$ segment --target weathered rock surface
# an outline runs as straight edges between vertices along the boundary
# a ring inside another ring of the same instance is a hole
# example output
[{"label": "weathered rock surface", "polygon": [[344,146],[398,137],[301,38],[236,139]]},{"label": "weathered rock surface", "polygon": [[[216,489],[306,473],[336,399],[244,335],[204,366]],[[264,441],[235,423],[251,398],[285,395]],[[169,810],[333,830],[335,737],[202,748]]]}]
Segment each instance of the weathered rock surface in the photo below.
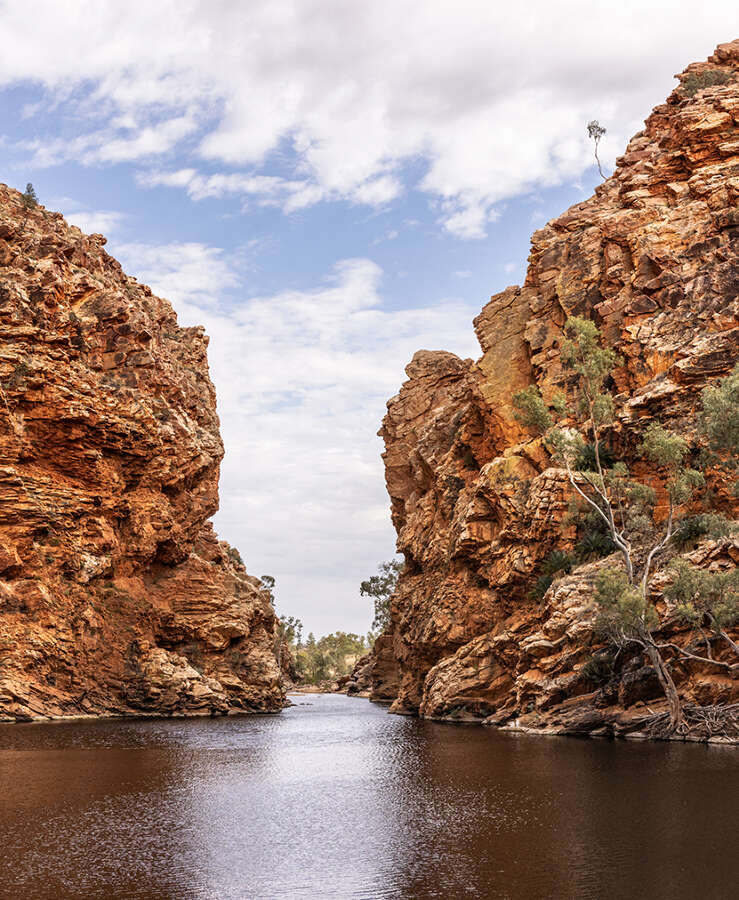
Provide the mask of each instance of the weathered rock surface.
[{"label": "weathered rock surface", "polygon": [[20,193],[0,185],[0,635],[0,718],[114,714],[193,715],[279,709],[284,698],[273,648],[275,617],[270,602],[232,549],[217,539],[208,520],[217,509],[219,464],[223,454],[213,388],[207,374],[207,337],[201,328],[180,328],[170,305],[128,276],[104,250],[105,239],[69,226],[59,214],[23,207]]},{"label": "weathered rock surface", "polygon": [[[392,710],[436,717],[475,719],[562,731],[633,730],[646,715],[645,705],[659,709],[659,690],[652,673],[639,658],[629,661],[610,685],[596,684],[582,672],[596,645],[588,614],[595,565],[583,566],[552,586],[541,603],[529,596],[543,558],[576,536],[562,525],[570,496],[566,477],[512,417],[512,393],[536,381],[551,389],[565,386],[557,349],[569,315],[592,316],[624,360],[616,374],[616,389],[629,399],[615,431],[618,454],[639,466],[634,453],[644,422],[656,419],[691,434],[701,389],[731,370],[739,354],[739,41],[721,45],[708,62],[690,65],[681,79],[720,69],[726,82],[692,92],[681,86],[646,121],[644,130],[632,138],[613,175],[586,201],[575,206],[533,235],[526,281],[493,297],[474,322],[484,355],[475,363],[444,352],[418,351],[407,369],[408,379],[390,402],[381,432],[392,515],[406,566],[392,603],[392,627],[379,645],[373,671],[387,670],[388,645],[400,673]],[[739,697],[738,667],[679,663],[675,674],[684,696],[704,704]],[[737,546],[728,542],[699,549],[706,566],[736,566]],[[736,501],[715,473],[708,479],[725,512],[737,515]],[[671,625],[671,640],[686,637]]]}]

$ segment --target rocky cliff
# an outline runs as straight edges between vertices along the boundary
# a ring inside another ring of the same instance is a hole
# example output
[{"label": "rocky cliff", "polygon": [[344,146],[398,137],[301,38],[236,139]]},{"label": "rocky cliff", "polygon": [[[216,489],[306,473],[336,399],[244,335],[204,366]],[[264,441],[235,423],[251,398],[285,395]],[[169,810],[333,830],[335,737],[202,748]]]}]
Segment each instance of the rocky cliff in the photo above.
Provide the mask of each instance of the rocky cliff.
[{"label": "rocky cliff", "polygon": [[[587,665],[597,645],[591,610],[593,562],[554,582],[541,601],[530,596],[543,559],[556,547],[571,547],[575,530],[563,524],[570,496],[565,473],[553,466],[545,450],[512,418],[512,393],[537,381],[551,391],[565,382],[557,351],[566,318],[572,315],[592,317],[623,358],[615,377],[625,404],[614,432],[619,456],[632,462],[645,423],[656,419],[685,433],[693,433],[700,390],[732,369],[739,352],[739,41],[720,46],[707,62],[690,65],[666,103],[656,108],[618,161],[616,169],[588,201],[576,205],[533,235],[526,282],[494,296],[474,322],[483,353],[476,363],[447,353],[420,351],[407,368],[408,380],[390,402],[381,432],[392,516],[406,565],[392,604],[392,625],[379,646],[371,674],[376,699],[387,699],[392,684],[393,710],[440,718],[486,719],[490,723],[564,731],[622,732],[636,728],[649,711],[660,709],[660,690],[653,672],[637,654],[621,662],[619,671],[604,685]],[[738,666],[676,663],[674,673],[684,696],[702,704],[739,699]],[[720,569],[737,565],[739,545],[727,540],[719,544],[704,542],[692,551],[694,561]],[[736,501],[714,472],[708,483],[724,512],[737,514]],[[675,625],[669,635],[674,640],[687,639]]]},{"label": "rocky cliff", "polygon": [[69,226],[59,214],[25,206],[19,192],[0,186],[0,618],[0,719],[85,715],[194,715],[279,709],[283,698],[273,647],[275,616],[268,598],[244,568],[238,553],[216,537],[208,520],[217,509],[219,464],[223,454],[213,386],[208,378],[207,339],[201,328],[180,328],[170,305],[128,276],[104,250],[105,239]]}]

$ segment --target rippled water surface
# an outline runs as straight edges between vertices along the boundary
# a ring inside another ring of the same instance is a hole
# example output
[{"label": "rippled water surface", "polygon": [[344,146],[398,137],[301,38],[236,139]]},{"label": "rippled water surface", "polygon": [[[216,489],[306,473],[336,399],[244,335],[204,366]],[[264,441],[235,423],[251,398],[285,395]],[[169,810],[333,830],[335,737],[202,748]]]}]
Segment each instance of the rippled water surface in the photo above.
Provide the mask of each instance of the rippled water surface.
[{"label": "rippled water surface", "polygon": [[230,900],[234,898],[554,898],[733,898],[739,894],[739,752],[731,748],[591,741],[509,735],[473,726],[446,725],[396,717],[362,699],[305,695],[280,716],[209,720],[65,723],[0,726],[0,898],[182,898],[188,900]]}]

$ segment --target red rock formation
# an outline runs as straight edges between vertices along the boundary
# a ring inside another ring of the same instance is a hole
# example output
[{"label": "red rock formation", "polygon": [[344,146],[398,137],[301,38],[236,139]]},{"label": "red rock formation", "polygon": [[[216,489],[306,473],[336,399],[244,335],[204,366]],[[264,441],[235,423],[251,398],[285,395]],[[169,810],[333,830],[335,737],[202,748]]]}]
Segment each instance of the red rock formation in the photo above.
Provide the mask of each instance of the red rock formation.
[{"label": "red rock formation", "polygon": [[208,520],[217,509],[219,464],[223,454],[213,388],[207,374],[207,337],[201,328],[179,328],[172,307],[122,272],[120,265],[103,250],[104,237],[87,236],[44,208],[25,209],[19,193],[2,185],[0,189],[0,643],[0,718],[111,714],[191,715],[279,709],[283,699],[273,647],[275,614],[257,580],[247,575],[237,553],[216,538]]},{"label": "red rock formation", "polygon": [[[401,675],[393,710],[429,716],[475,718],[563,730],[617,729],[643,717],[643,700],[660,697],[653,675],[637,658],[624,670],[619,687],[599,690],[581,671],[594,641],[589,612],[593,566],[584,566],[552,587],[541,604],[530,599],[529,591],[543,557],[574,536],[562,525],[569,494],[564,472],[552,467],[544,450],[512,419],[511,394],[536,380],[551,390],[564,381],[557,354],[564,323],[571,314],[593,317],[623,358],[616,386],[628,399],[617,429],[620,454],[631,457],[646,419],[657,419],[686,431],[693,429],[699,392],[711,381],[729,372],[739,356],[739,41],[720,46],[708,62],[689,66],[666,103],[656,108],[618,161],[615,173],[587,199],[533,235],[526,282],[494,296],[474,323],[484,353],[477,363],[442,352],[418,352],[407,369],[409,379],[390,402],[381,432],[393,520],[407,565],[393,601],[390,641]],[[675,673],[684,695],[701,702],[739,696],[736,669],[679,664]],[[700,557],[715,566],[736,566],[737,545],[703,546]],[[707,70],[720,72],[717,85],[701,88]],[[724,508],[737,516],[736,500],[724,492]]]}]

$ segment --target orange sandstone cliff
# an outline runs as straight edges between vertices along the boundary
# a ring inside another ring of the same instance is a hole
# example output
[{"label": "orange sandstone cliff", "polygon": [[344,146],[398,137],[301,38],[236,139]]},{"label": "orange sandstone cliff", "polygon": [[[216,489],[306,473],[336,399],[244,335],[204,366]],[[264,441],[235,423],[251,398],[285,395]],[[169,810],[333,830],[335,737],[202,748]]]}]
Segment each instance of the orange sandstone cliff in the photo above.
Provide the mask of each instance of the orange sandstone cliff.
[{"label": "orange sandstone cliff", "polygon": [[[657,419],[688,434],[694,432],[700,390],[733,369],[739,350],[739,41],[720,46],[707,62],[690,65],[666,103],[656,108],[618,161],[616,171],[587,199],[534,233],[525,284],[495,295],[474,322],[483,353],[476,364],[445,352],[418,351],[407,369],[408,379],[390,403],[381,431],[392,517],[407,565],[392,602],[392,623],[363,674],[375,699],[393,700],[393,711],[567,732],[623,733],[637,728],[647,714],[660,709],[660,690],[654,673],[637,654],[620,660],[617,672],[604,683],[585,666],[599,644],[592,629],[592,578],[601,562],[593,562],[556,581],[540,601],[529,594],[543,560],[555,547],[572,546],[574,530],[563,525],[570,497],[565,475],[512,416],[511,394],[537,380],[550,390],[563,383],[557,350],[568,315],[592,316],[624,360],[615,377],[625,403],[614,435],[620,456],[634,462],[643,424]],[[739,701],[739,665],[717,647],[723,665],[676,662],[674,674],[684,697],[700,705]],[[720,569],[737,565],[739,543],[704,541],[688,551],[694,562]],[[709,481],[724,511],[737,516],[736,501],[715,476]],[[670,639],[687,639],[674,624]]]},{"label": "orange sandstone cliff", "polygon": [[284,701],[273,647],[275,618],[269,599],[245,570],[237,553],[217,539],[208,520],[217,509],[219,465],[223,454],[213,386],[208,376],[206,336],[201,328],[179,328],[171,305],[125,274],[104,249],[101,235],[88,236],[44,208],[25,209],[20,193],[0,185],[0,720],[85,715],[195,715],[278,710]]}]

